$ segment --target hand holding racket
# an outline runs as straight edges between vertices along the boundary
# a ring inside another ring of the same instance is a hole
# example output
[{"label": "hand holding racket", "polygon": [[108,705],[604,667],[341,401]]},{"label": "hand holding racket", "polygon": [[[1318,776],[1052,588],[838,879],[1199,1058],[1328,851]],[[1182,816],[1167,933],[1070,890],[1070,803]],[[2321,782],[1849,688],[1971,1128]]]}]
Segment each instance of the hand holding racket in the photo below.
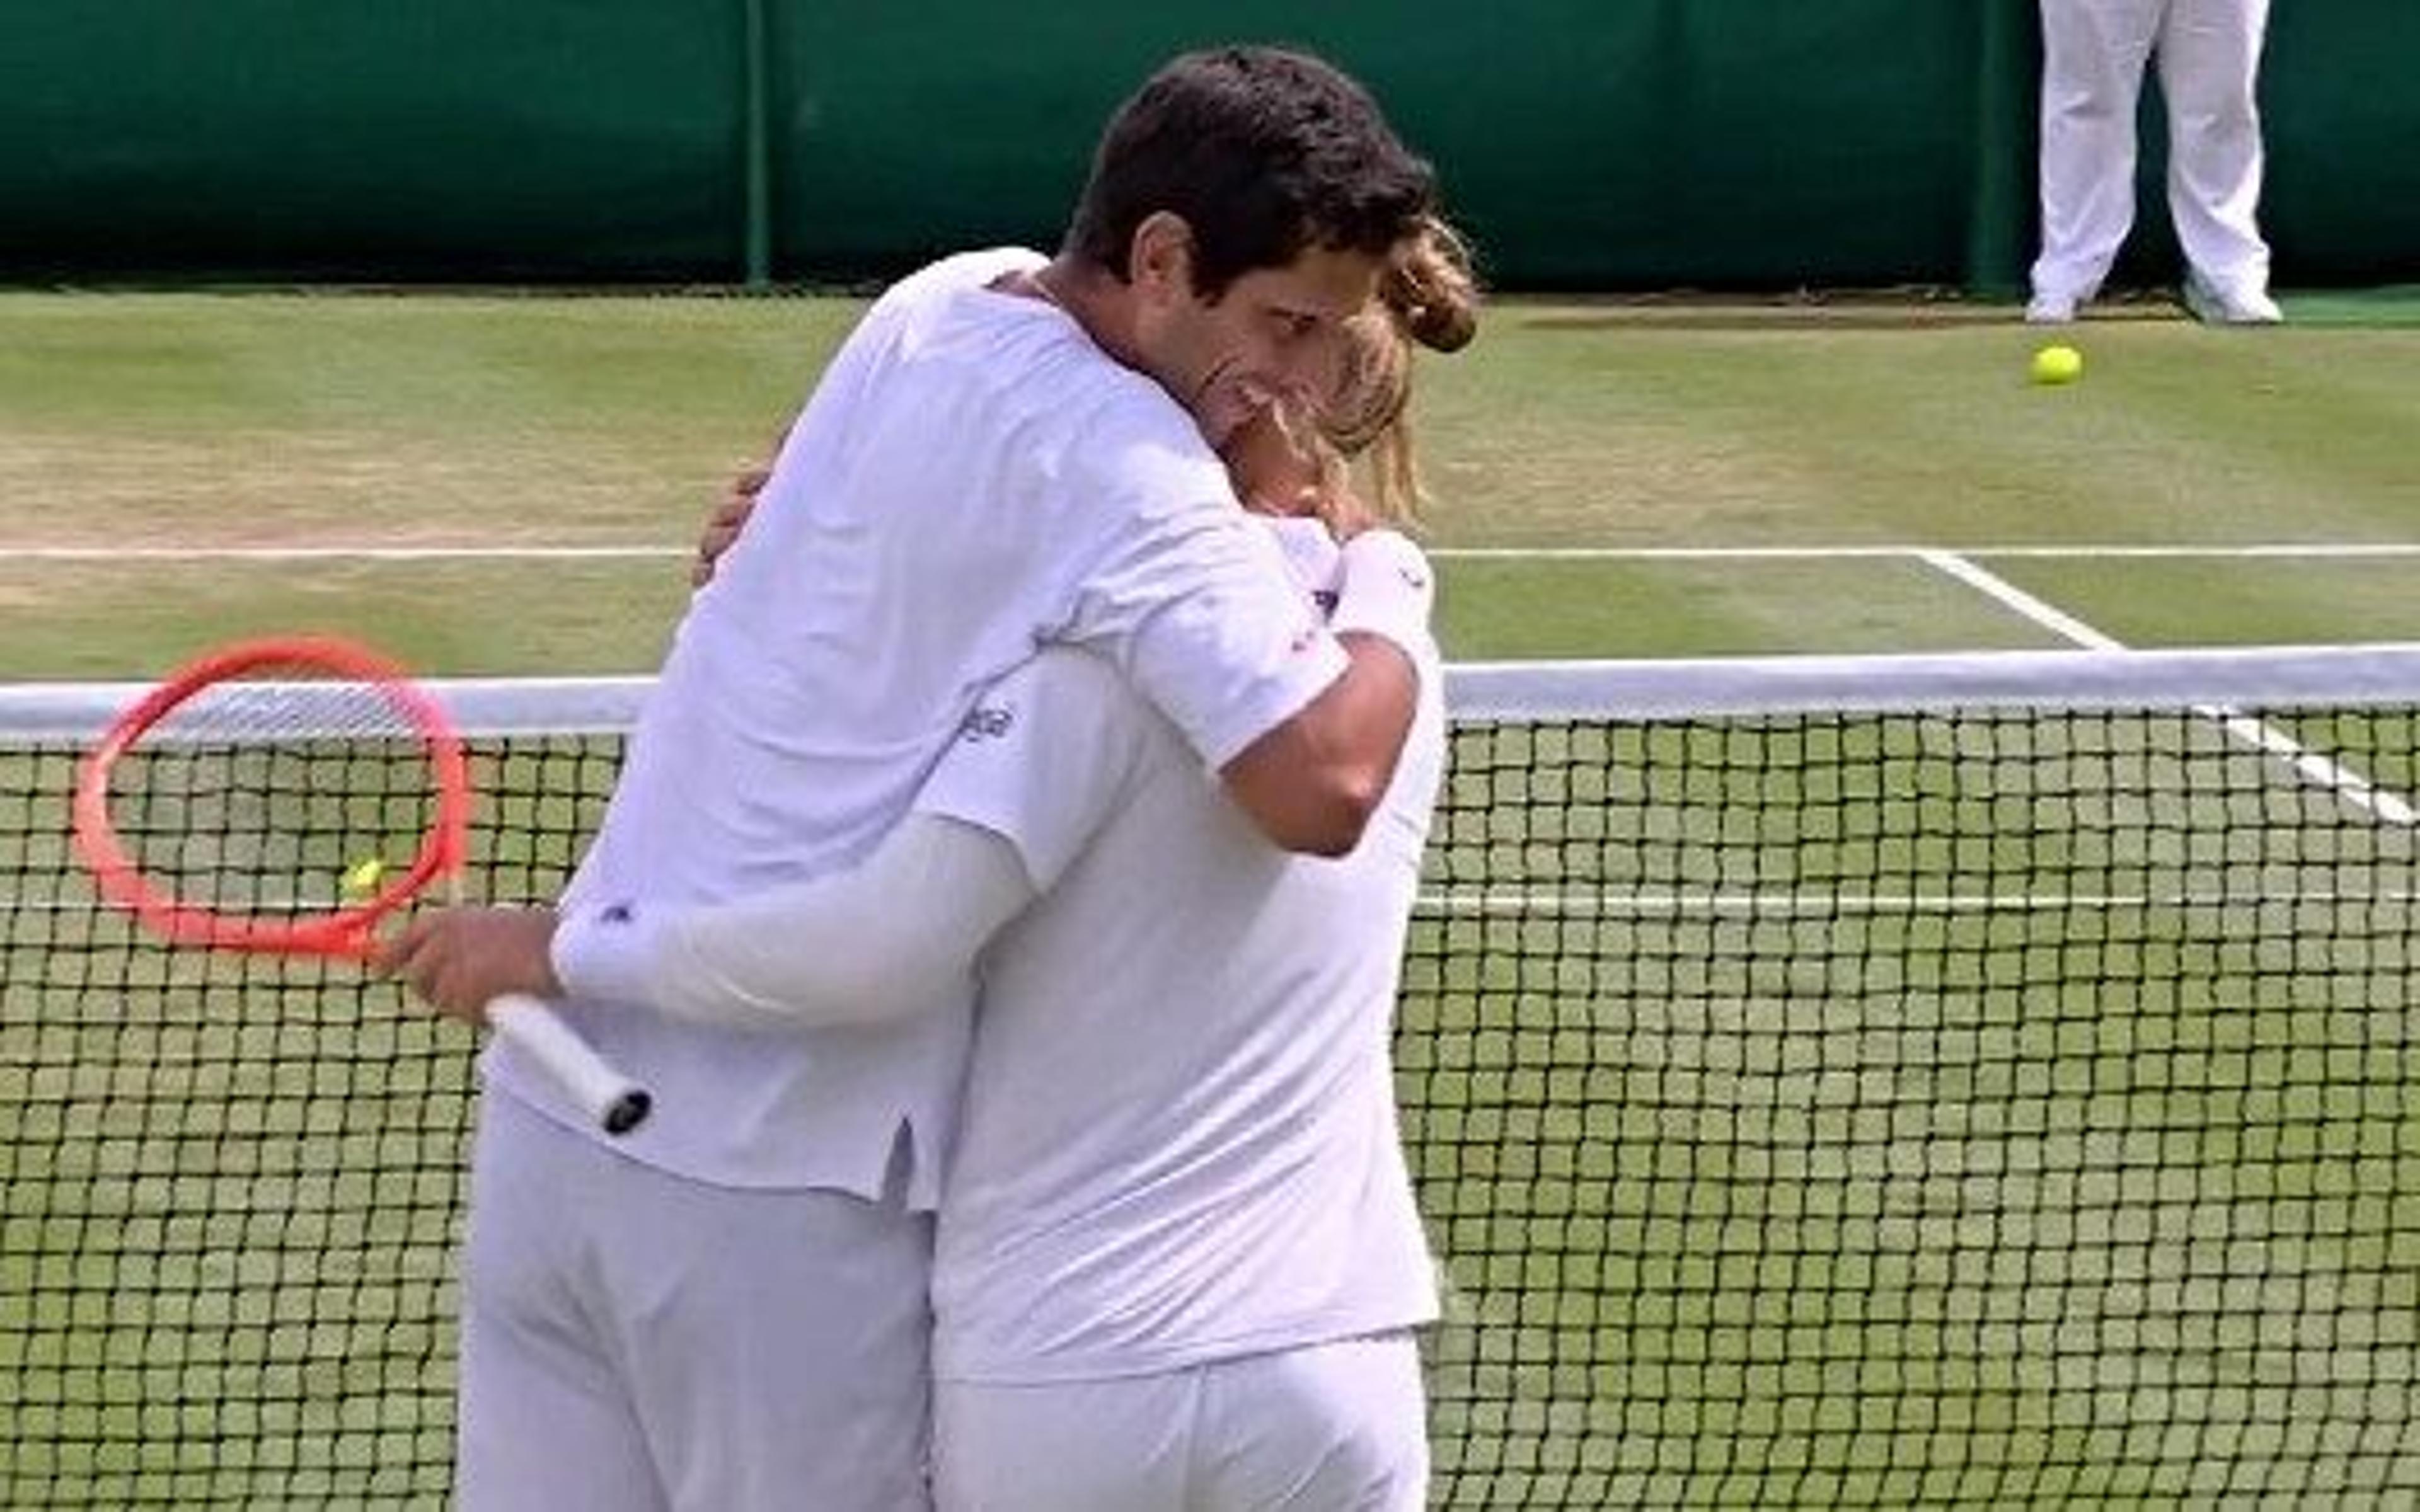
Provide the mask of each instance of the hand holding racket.
[{"label": "hand holding racket", "polygon": [[[463,747],[436,702],[385,657],[341,640],[299,638],[240,642],[186,666],[121,715],[80,765],[72,813],[78,855],[95,874],[101,894],[171,945],[372,963],[380,956],[376,926],[431,887],[453,879],[466,857],[472,800]],[[625,1133],[646,1117],[648,1093],[604,1061],[536,996],[507,992],[484,1004],[486,1022],[545,1068],[607,1133]]]},{"label": "hand holding racket", "polygon": [[552,970],[551,946],[558,917],[551,908],[449,906],[421,912],[381,940],[372,964],[401,980],[421,998],[443,1013],[475,1025],[486,1021],[489,1005],[504,997],[560,997],[563,990]]}]

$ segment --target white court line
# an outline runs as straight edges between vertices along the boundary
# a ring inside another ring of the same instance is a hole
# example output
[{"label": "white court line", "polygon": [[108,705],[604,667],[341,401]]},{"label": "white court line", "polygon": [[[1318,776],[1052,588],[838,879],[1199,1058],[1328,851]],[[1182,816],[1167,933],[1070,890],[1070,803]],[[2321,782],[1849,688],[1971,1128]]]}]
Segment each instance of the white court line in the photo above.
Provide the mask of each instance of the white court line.
[{"label": "white court line", "polygon": [[[2200,546],[1987,545],[1948,550],[1916,545],[1718,547],[1473,547],[1432,548],[1428,555],[1441,561],[1775,561],[1926,560],[1945,554],[1967,559],[2308,560],[2367,560],[2420,558],[2420,543],[2256,543]],[[687,558],[695,548],[689,545],[393,545],[359,543],[308,546],[178,547],[0,545],[0,562],[45,563],[174,562],[249,562],[654,561]]]},{"label": "white court line", "polygon": [[2007,558],[2069,559],[2102,558],[2196,560],[2201,559],[2348,559],[2420,557],[2420,543],[2255,543],[2227,546],[2073,546],[2070,545],[1986,547],[1967,549],[1964,555]]},{"label": "white court line", "polygon": [[[1436,560],[1578,561],[1923,560],[1944,549],[1917,545],[1875,545],[1871,546],[1783,546],[1730,548],[1656,547],[1624,548],[1571,547],[1567,548],[1475,547],[1432,548],[1427,554]],[[2420,543],[2254,543],[2227,545],[1986,545],[1955,548],[1964,558],[2202,560],[2344,559],[2401,559],[2420,557]]]},{"label": "white court line", "polygon": [[690,555],[694,549],[654,546],[548,547],[544,546],[406,546],[338,545],[308,547],[148,548],[70,547],[0,547],[0,561],[75,563],[134,562],[375,562],[662,560]]},{"label": "white court line", "polygon": [[1972,587],[2036,624],[2049,629],[2074,643],[2093,650],[2124,651],[2122,642],[1973,563],[1959,553],[1943,550],[1927,550],[1921,559],[1937,570]]},{"label": "white court line", "polygon": [[[2218,722],[2226,735],[2281,762],[2313,784],[2335,793],[2353,808],[2382,822],[2406,826],[2420,825],[2420,810],[2395,793],[2376,787],[2355,770],[2301,744],[2273,725],[2222,705],[2199,706],[2195,712]],[[2075,643],[2097,651],[2124,651],[2123,643],[1955,553],[1936,550],[1924,553],[1926,563],[1984,594],[2021,615]]]}]

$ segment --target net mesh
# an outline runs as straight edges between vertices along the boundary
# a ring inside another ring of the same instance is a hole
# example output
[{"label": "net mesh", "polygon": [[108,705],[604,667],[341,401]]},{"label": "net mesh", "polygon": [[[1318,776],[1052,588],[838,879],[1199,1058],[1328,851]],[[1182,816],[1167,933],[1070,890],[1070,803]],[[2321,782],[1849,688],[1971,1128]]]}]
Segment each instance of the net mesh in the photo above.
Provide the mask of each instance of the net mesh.
[{"label": "net mesh", "polygon": [[380,685],[337,678],[281,682],[274,674],[310,673],[312,668],[270,666],[262,678],[210,685],[171,708],[111,764],[106,791],[109,826],[147,887],[163,899],[233,918],[282,918],[329,912],[360,902],[390,867],[400,871],[413,860],[438,821],[438,773],[411,714]]},{"label": "net mesh", "polygon": [[[1466,673],[1395,1044],[1405,1135],[1450,1300],[1425,1344],[1439,1506],[2407,1504],[2420,1494],[2420,1010],[2414,1010],[2415,705],[2380,702],[1962,704],[1855,712],[1623,713],[1618,689],[1493,707]],[[7,1505],[442,1504],[450,1470],[453,1263],[471,1093],[466,1041],[344,967],[157,951],[92,906],[61,839],[73,741],[39,735],[0,752],[7,1013],[0,1023],[0,1413],[13,1426],[0,1483]],[[616,738],[558,732],[474,739],[477,886],[493,898],[546,898],[565,878],[614,777]]]}]

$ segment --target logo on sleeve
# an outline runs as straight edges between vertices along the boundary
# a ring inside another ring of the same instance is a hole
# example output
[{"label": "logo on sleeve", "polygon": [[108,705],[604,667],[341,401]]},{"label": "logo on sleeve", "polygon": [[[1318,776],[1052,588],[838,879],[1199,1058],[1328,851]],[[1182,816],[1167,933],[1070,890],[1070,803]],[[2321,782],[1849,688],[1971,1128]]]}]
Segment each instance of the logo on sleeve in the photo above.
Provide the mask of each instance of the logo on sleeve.
[{"label": "logo on sleeve", "polygon": [[959,740],[973,743],[1003,737],[1011,731],[1015,720],[1014,709],[1008,706],[986,706],[978,704],[968,712],[961,722],[958,733]]}]

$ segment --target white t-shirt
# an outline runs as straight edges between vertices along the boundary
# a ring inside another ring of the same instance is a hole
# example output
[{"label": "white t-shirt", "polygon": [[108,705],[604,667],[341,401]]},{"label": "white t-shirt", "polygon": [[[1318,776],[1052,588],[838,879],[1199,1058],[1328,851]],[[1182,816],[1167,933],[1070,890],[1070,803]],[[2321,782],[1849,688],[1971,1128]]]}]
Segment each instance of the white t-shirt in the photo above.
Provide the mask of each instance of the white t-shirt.
[{"label": "white t-shirt", "polygon": [[934,1285],[937,1376],[950,1381],[1026,1382],[1113,1378],[1412,1325],[1435,1317],[1436,1291],[1395,1122],[1389,1040],[1404,938],[1444,757],[1440,678],[1433,645],[1419,658],[1421,694],[1416,723],[1383,809],[1352,856],[1334,860],[1291,856],[1269,845],[1188,754],[1184,739],[1099,657],[1051,650],[993,689],[915,803],[918,809],[989,828],[1015,844],[1041,898],[983,952],[983,1009],[940,1217]]},{"label": "white t-shirt", "polygon": [[[785,444],[745,534],[690,608],[635,735],[600,831],[562,900],[567,909],[722,902],[854,860],[898,818],[985,687],[1047,642],[1082,644],[1108,659],[1182,731],[1196,773],[1222,764],[1307,704],[1342,671],[1346,656],[1288,575],[1273,540],[1236,506],[1226,474],[1187,414],[1151,380],[1111,361],[1056,306],[988,288],[1002,274],[1042,267],[1039,254],[1007,249],[950,258],[908,278],[876,302],[830,364]],[[933,1153],[948,1148],[969,1026],[969,1004],[952,1003],[887,1026],[808,1029],[781,1041],[576,1000],[564,1007],[574,1026],[657,1094],[651,1119],[613,1148],[661,1169],[722,1185],[881,1192],[902,1130],[912,1134],[909,1199],[926,1206],[939,1192]],[[497,1044],[482,1062],[492,1086],[574,1127],[586,1127],[543,1074]]]}]

